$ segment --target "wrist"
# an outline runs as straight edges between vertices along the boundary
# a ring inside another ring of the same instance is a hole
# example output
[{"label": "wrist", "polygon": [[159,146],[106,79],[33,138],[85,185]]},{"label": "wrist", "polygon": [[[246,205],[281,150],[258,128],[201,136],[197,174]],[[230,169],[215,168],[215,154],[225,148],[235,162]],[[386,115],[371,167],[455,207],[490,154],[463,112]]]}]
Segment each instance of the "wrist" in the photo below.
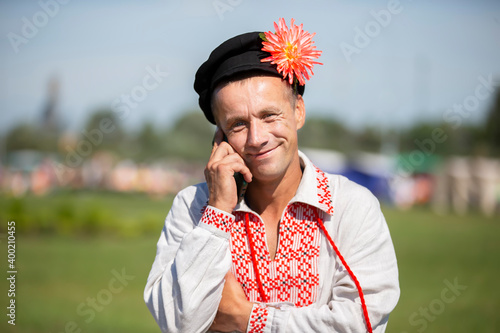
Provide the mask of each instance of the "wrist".
[{"label": "wrist", "polygon": [[247,301],[241,305],[240,314],[240,318],[238,328],[239,332],[246,333],[247,331],[250,319],[253,309],[254,303]]},{"label": "wrist", "polygon": [[208,205],[230,214],[232,214],[234,207],[235,206],[229,205],[223,202],[221,202],[209,200],[208,203]]}]

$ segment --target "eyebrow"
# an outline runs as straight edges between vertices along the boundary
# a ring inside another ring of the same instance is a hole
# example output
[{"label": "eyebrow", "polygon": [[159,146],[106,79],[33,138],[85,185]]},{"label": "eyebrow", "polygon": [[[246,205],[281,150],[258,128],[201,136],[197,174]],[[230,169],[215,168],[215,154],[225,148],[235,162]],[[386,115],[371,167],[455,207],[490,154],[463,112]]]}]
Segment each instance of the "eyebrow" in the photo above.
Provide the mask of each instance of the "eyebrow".
[{"label": "eyebrow", "polygon": [[242,121],[246,121],[245,117],[237,116],[233,117],[231,117],[226,120],[226,124],[230,127],[235,123]]}]

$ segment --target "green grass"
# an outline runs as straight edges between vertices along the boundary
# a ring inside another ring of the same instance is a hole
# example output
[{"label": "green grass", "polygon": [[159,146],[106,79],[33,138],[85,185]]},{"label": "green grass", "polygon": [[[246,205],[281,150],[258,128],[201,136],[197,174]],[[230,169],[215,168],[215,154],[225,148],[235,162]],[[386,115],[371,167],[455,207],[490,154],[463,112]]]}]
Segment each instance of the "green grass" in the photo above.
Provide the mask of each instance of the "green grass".
[{"label": "green grass", "polygon": [[[409,212],[402,212],[385,209],[384,211],[390,228],[397,254],[400,273],[401,298],[397,307],[391,316],[389,327],[389,332],[495,332],[500,330],[500,318],[498,314],[500,307],[500,288],[496,285],[500,271],[500,243],[498,239],[500,235],[500,224],[498,220],[487,218],[474,214],[459,217],[452,215],[440,216],[423,209],[415,209]],[[452,283],[456,280],[459,285],[468,287],[460,291],[455,300],[450,302],[453,295],[443,291],[447,286],[445,280]],[[429,308],[427,318],[423,313]]]},{"label": "green grass", "polygon": [[[88,234],[92,235],[99,234],[129,236],[138,236],[144,234],[156,233],[158,221],[164,219],[173,199],[172,195],[159,198],[152,198],[140,193],[127,194],[103,191],[78,191],[62,190],[43,197],[39,197],[31,195],[22,198],[0,197],[0,219],[16,221],[17,230],[24,233],[74,235]],[[5,232],[6,224],[0,226],[0,232]]]},{"label": "green grass", "polygon": [[[42,232],[17,234],[16,326],[7,325],[5,313],[0,324],[0,332],[159,332],[142,299],[143,288],[155,255],[156,243],[172,198],[155,200],[139,195],[117,195],[109,193],[84,192],[67,195],[55,195],[39,199],[31,198],[23,199],[22,217],[27,221],[39,212],[67,205],[74,208],[72,219],[81,218],[89,205],[99,207],[95,212],[109,217],[111,231],[120,220],[133,232],[107,232],[108,228],[90,233],[75,233],[76,228],[69,234]],[[384,208],[395,246],[400,270],[401,298],[390,318],[387,332],[500,332],[500,289],[496,285],[500,271],[500,224],[498,220],[485,218],[473,213],[462,218],[452,215],[438,216],[425,209],[415,209],[405,212]],[[466,288],[450,302],[451,294],[443,291],[447,286],[445,280],[452,283],[456,280]],[[113,278],[113,270],[122,272],[134,277],[125,285],[108,285]],[[1,279],[0,284],[2,310],[7,306],[6,279]],[[6,267],[6,253],[5,234],[0,245],[1,268]],[[3,209],[11,209],[12,199],[1,200],[3,224],[9,218]],[[154,221],[145,234],[136,224],[142,224],[145,216]],[[97,310],[92,310],[86,303],[93,298],[100,299]],[[420,312],[430,308],[427,319]],[[108,223],[107,218],[99,223]]]},{"label": "green grass", "polygon": [[[8,332],[65,332],[65,326],[69,322],[73,322],[84,332],[157,332],[157,327],[142,300],[142,291],[155,254],[156,238],[151,236],[135,238],[72,238],[61,236],[24,237],[20,235],[18,240],[16,301],[17,305],[17,326],[15,330],[11,328]],[[114,281],[114,272],[126,275],[125,282]],[[96,299],[97,306],[95,310],[88,304],[89,298]],[[81,311],[77,312],[78,308],[82,302]]]}]

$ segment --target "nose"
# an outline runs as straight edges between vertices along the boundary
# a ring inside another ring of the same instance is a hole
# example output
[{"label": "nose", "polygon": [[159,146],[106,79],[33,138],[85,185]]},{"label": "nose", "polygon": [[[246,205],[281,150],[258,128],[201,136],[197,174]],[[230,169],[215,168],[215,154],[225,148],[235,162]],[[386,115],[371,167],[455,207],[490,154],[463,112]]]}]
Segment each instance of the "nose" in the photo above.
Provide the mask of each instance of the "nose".
[{"label": "nose", "polygon": [[268,140],[268,134],[264,126],[258,122],[253,120],[250,124],[248,131],[247,140],[247,144],[249,147],[256,148],[260,148],[266,145],[266,144]]}]

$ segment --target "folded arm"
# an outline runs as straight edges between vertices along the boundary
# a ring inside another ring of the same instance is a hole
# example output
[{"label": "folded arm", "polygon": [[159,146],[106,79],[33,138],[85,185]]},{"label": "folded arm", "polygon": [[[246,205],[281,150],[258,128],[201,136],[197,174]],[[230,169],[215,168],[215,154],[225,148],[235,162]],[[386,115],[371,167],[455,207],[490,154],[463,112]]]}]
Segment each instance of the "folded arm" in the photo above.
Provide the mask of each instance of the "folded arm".
[{"label": "folded arm", "polygon": [[224,277],[230,268],[231,262],[229,247],[230,227],[234,220],[234,216],[221,212],[209,205],[201,215],[201,207],[208,196],[196,195],[192,191],[203,191],[200,187],[192,187],[179,193],[173,203],[172,208],[166,219],[164,227],[157,245],[157,254],[150,273],[148,279],[144,293],[145,302],[163,332],[207,332],[217,312],[224,285]]}]

